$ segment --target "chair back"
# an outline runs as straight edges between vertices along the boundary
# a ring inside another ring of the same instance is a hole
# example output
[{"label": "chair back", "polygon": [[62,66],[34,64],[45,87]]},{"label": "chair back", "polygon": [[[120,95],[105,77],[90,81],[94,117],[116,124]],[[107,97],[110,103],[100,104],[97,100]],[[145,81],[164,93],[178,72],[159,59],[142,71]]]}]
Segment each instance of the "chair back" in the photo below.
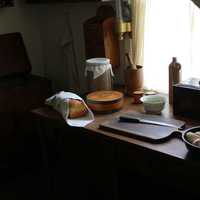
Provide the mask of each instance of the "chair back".
[{"label": "chair back", "polygon": [[0,34],[0,77],[8,76],[13,75],[26,74],[30,73],[31,69],[31,66],[26,50],[21,33],[18,32],[14,33]]}]

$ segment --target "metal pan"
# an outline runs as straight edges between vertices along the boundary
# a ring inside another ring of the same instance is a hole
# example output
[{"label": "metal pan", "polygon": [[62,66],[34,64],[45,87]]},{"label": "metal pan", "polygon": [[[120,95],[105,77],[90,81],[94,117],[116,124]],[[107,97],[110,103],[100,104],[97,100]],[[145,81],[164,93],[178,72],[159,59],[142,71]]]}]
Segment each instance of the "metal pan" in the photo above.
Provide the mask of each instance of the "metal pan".
[{"label": "metal pan", "polygon": [[193,127],[186,130],[182,132],[180,131],[182,135],[182,139],[184,142],[188,150],[192,152],[199,153],[200,153],[200,147],[191,143],[188,141],[186,136],[188,132],[195,132],[200,131],[200,126],[195,126],[197,127]]}]

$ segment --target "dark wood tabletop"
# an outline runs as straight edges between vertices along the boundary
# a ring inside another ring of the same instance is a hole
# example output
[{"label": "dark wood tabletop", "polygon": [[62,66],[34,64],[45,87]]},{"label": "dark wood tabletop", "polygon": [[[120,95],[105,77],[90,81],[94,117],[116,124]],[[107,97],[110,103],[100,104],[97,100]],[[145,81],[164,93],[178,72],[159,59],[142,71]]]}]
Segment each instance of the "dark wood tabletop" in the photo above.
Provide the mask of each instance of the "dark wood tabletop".
[{"label": "dark wood tabletop", "polygon": [[[116,141],[117,140],[125,142],[130,144],[139,146],[145,149],[147,149],[155,151],[159,153],[164,154],[180,159],[190,159],[190,154],[181,138],[182,137],[172,137],[163,142],[158,143],[154,143],[148,142],[131,137],[123,136],[123,135],[99,129],[99,125],[110,120],[119,116],[127,112],[135,111],[140,113],[144,113],[144,109],[142,104],[133,104],[132,101],[132,97],[125,97],[124,105],[122,109],[119,111],[113,113],[107,114],[95,114],[95,120],[84,128],[84,129],[89,131],[92,134],[96,134],[108,137],[109,138]],[[173,114],[171,106],[167,103],[166,103],[165,107],[161,114],[163,117],[176,119],[185,121],[187,126],[188,127],[200,125],[200,122],[185,118],[178,116],[173,116]],[[56,120],[62,121],[65,123],[61,116],[57,112],[52,109],[48,107],[44,107],[42,108],[36,109],[32,112],[39,115]]]},{"label": "dark wood tabletop", "polygon": [[[87,126],[85,128],[94,132],[97,134],[102,134],[113,139],[122,141],[126,142],[130,144],[137,145],[147,149],[152,149],[150,150],[156,151],[160,153],[167,154],[174,157],[181,159],[187,159],[188,151],[184,143],[181,139],[182,138],[175,137],[169,138],[167,141],[159,143],[152,143],[137,139],[128,137],[114,133],[113,133],[99,129],[99,124],[112,119],[118,116],[127,112],[134,111],[141,112],[139,113],[144,113],[143,105],[141,104],[132,104],[132,98],[128,96],[125,100],[124,108],[118,112],[110,114],[104,115],[95,115],[95,121]],[[172,113],[171,107],[167,104],[166,104],[165,108],[162,113],[161,115],[167,118],[174,118],[184,120],[188,126],[194,125],[194,126],[198,124],[198,122],[191,121],[191,120],[179,117],[174,117]]]}]

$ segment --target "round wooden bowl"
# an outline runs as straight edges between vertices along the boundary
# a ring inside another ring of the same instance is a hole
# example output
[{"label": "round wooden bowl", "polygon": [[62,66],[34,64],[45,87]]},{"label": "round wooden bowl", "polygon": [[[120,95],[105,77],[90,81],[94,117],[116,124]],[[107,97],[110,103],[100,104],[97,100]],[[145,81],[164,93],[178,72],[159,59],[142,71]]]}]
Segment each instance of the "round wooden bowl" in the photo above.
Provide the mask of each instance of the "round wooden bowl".
[{"label": "round wooden bowl", "polygon": [[97,92],[93,92],[87,95],[86,100],[87,104],[94,112],[101,113],[109,113],[114,112],[120,110],[123,106],[124,101],[124,97],[123,93],[116,91],[95,91]]}]

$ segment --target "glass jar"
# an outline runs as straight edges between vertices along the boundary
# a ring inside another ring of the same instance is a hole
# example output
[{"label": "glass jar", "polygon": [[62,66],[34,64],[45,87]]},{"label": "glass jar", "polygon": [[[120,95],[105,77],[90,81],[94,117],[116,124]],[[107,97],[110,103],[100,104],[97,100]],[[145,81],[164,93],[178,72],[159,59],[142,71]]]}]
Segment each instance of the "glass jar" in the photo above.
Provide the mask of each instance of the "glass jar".
[{"label": "glass jar", "polygon": [[94,58],[86,60],[85,77],[86,75],[87,79],[88,92],[91,92],[99,90],[112,90],[112,79],[113,75],[112,66],[110,63],[110,59],[106,58]]}]

